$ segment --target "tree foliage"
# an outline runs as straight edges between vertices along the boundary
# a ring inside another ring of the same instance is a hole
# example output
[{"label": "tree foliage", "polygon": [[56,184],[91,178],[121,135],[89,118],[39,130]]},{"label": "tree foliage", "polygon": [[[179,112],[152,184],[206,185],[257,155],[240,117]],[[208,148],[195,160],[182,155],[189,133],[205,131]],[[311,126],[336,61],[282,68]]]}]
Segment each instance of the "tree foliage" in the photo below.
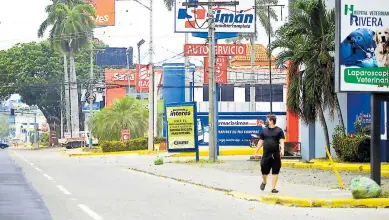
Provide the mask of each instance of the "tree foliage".
[{"label": "tree foliage", "polygon": [[[272,49],[279,48],[281,51],[277,58],[278,65],[283,65],[290,60],[289,78],[290,82],[289,86],[287,103],[289,110],[299,115],[302,120],[307,123],[313,123],[318,119],[322,124],[328,148],[330,146],[327,126],[323,111],[328,110],[332,117],[335,109],[338,111],[341,119],[341,113],[336,94],[334,92],[334,58],[331,54],[335,49],[334,41],[335,29],[335,15],[334,10],[327,10],[323,0],[297,0],[294,6],[299,12],[292,15],[289,22],[282,26],[276,35],[276,39],[272,44]],[[340,123],[344,124],[342,118]]]},{"label": "tree foliage", "polygon": [[[2,83],[2,87],[0,87],[0,99],[6,99],[11,95],[17,93],[21,95],[23,102],[29,105],[37,105],[43,113],[51,127],[55,124],[60,126],[60,110],[63,106],[60,97],[61,86],[69,86],[64,84],[63,69],[63,59],[62,54],[51,48],[49,41],[44,41],[39,43],[34,42],[22,44],[18,44],[7,50],[0,51],[0,79]],[[76,67],[80,79],[78,83],[79,87],[89,75],[90,62],[89,57],[89,50],[81,50],[77,56],[78,60]],[[102,47],[106,45],[102,44],[94,46],[98,47]],[[98,68],[94,68],[96,72],[98,75]]]},{"label": "tree foliage", "polygon": [[88,124],[93,132],[93,135],[99,139],[99,141],[117,141],[121,140],[121,131],[124,129],[130,129],[130,134],[131,138],[143,137],[147,127],[148,121],[148,110],[142,107],[139,101],[135,99],[128,97],[124,98],[116,101],[111,108],[104,108],[99,112],[93,115]]}]

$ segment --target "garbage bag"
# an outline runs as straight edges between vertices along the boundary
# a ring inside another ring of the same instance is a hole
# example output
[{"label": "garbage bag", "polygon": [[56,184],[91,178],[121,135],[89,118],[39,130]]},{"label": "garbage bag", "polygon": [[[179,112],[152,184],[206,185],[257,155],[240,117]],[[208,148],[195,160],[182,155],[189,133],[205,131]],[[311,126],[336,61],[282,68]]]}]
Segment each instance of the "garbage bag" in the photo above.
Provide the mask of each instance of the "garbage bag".
[{"label": "garbage bag", "polygon": [[361,199],[374,198],[378,198],[381,194],[382,189],[381,188],[376,182],[369,178],[365,177],[358,177],[352,179],[350,188],[354,199]]},{"label": "garbage bag", "polygon": [[154,161],[154,164],[157,165],[162,165],[163,163],[163,158],[158,156]]}]

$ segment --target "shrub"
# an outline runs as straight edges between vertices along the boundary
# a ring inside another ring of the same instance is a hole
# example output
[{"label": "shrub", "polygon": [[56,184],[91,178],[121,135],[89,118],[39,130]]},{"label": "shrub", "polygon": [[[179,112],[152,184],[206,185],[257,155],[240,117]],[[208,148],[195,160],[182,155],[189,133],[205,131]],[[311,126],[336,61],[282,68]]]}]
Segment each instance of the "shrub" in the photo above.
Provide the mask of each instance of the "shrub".
[{"label": "shrub", "polygon": [[49,134],[47,133],[42,133],[39,137],[39,144],[40,144],[44,146],[48,146],[49,144]]},{"label": "shrub", "polygon": [[109,152],[126,151],[127,149],[126,144],[120,141],[106,141],[108,142],[104,142],[99,146],[101,147],[103,152]]},{"label": "shrub", "polygon": [[338,158],[342,161],[349,162],[370,162],[370,137],[366,135],[370,130],[369,126],[362,127],[360,121],[356,121],[354,124],[356,129],[356,134],[346,134],[344,128],[337,126],[335,129],[333,136],[333,140],[332,144],[336,153]]},{"label": "shrub", "polygon": [[[147,137],[144,137],[140,138],[132,139],[124,143],[125,142],[117,141],[107,141],[100,144],[100,146],[103,152],[109,152],[126,151],[147,150],[148,148],[148,139]],[[163,137],[155,137],[154,140],[154,144],[158,144],[165,140],[167,140]]]}]

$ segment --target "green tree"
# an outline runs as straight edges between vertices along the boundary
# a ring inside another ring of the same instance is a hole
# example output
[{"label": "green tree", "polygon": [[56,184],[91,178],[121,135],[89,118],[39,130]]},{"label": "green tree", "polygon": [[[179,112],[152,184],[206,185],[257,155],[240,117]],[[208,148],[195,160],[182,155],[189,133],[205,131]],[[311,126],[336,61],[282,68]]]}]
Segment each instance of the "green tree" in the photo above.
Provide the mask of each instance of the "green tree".
[{"label": "green tree", "polygon": [[5,138],[9,136],[9,117],[5,115],[0,115],[0,138]]},{"label": "green tree", "polygon": [[[92,32],[95,25],[94,24],[95,9],[90,4],[69,0],[64,3],[57,1],[47,7],[48,17],[43,23],[38,31],[38,35],[42,34],[44,30],[46,30],[48,26],[52,26],[50,33],[50,40],[55,47],[66,53],[69,52],[70,66],[69,80],[70,88],[70,98],[71,126],[73,133],[78,133],[79,129],[79,105],[76,70],[75,66],[74,53],[79,51],[82,48],[87,45],[92,38]],[[65,65],[65,81],[66,77],[67,69]],[[64,55],[64,61],[66,64],[66,58]]]},{"label": "green tree", "polygon": [[277,58],[278,65],[282,65],[290,61],[289,77],[290,81],[288,93],[288,108],[295,113],[306,123],[313,123],[318,119],[322,125],[328,149],[330,147],[329,134],[324,112],[328,110],[332,118],[336,109],[340,124],[344,127],[343,119],[337,96],[334,92],[334,58],[331,54],[335,51],[334,39],[335,27],[335,15],[334,10],[327,10],[323,0],[297,0],[294,6],[299,12],[294,14],[290,17],[290,21],[281,27],[276,36],[276,40],[272,44],[272,49],[278,48],[282,50]]},{"label": "green tree", "polygon": [[115,140],[117,141],[121,139],[121,131],[124,129],[130,129],[131,138],[143,137],[147,128],[148,122],[148,110],[140,106],[140,101],[129,97],[124,98],[116,101],[111,108],[104,108],[99,112],[93,115],[88,124],[91,128],[95,136],[101,141],[108,141]]},{"label": "green tree", "polygon": [[[29,105],[37,105],[46,118],[52,130],[59,130],[60,120],[60,112],[64,105],[61,101],[61,88],[64,84],[63,69],[62,54],[51,47],[49,41],[44,41],[39,43],[34,43],[18,44],[7,50],[0,51],[0,78],[2,85],[0,88],[0,99],[6,99],[11,95],[17,93],[21,95],[23,102]],[[89,74],[89,50],[81,50],[77,57],[78,61],[77,63],[78,75],[81,80],[78,84],[82,84]],[[101,47],[105,44],[95,45],[95,47]],[[96,71],[98,74],[98,68],[94,68]]]}]

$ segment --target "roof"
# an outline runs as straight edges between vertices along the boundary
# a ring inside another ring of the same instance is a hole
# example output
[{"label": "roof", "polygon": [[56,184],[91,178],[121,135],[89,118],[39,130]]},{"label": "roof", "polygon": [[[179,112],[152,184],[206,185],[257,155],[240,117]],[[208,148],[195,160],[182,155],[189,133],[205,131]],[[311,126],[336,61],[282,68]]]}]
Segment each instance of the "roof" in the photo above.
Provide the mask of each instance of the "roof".
[{"label": "roof", "polygon": [[[268,61],[267,48],[266,48],[261,44],[256,44],[254,45],[255,55],[255,62]],[[250,44],[246,44],[247,50],[247,55],[245,56],[238,56],[232,57],[232,60],[230,61],[234,62],[245,61],[243,62],[251,61],[251,46]],[[272,55],[272,60],[274,61],[277,59],[273,56]]]}]

